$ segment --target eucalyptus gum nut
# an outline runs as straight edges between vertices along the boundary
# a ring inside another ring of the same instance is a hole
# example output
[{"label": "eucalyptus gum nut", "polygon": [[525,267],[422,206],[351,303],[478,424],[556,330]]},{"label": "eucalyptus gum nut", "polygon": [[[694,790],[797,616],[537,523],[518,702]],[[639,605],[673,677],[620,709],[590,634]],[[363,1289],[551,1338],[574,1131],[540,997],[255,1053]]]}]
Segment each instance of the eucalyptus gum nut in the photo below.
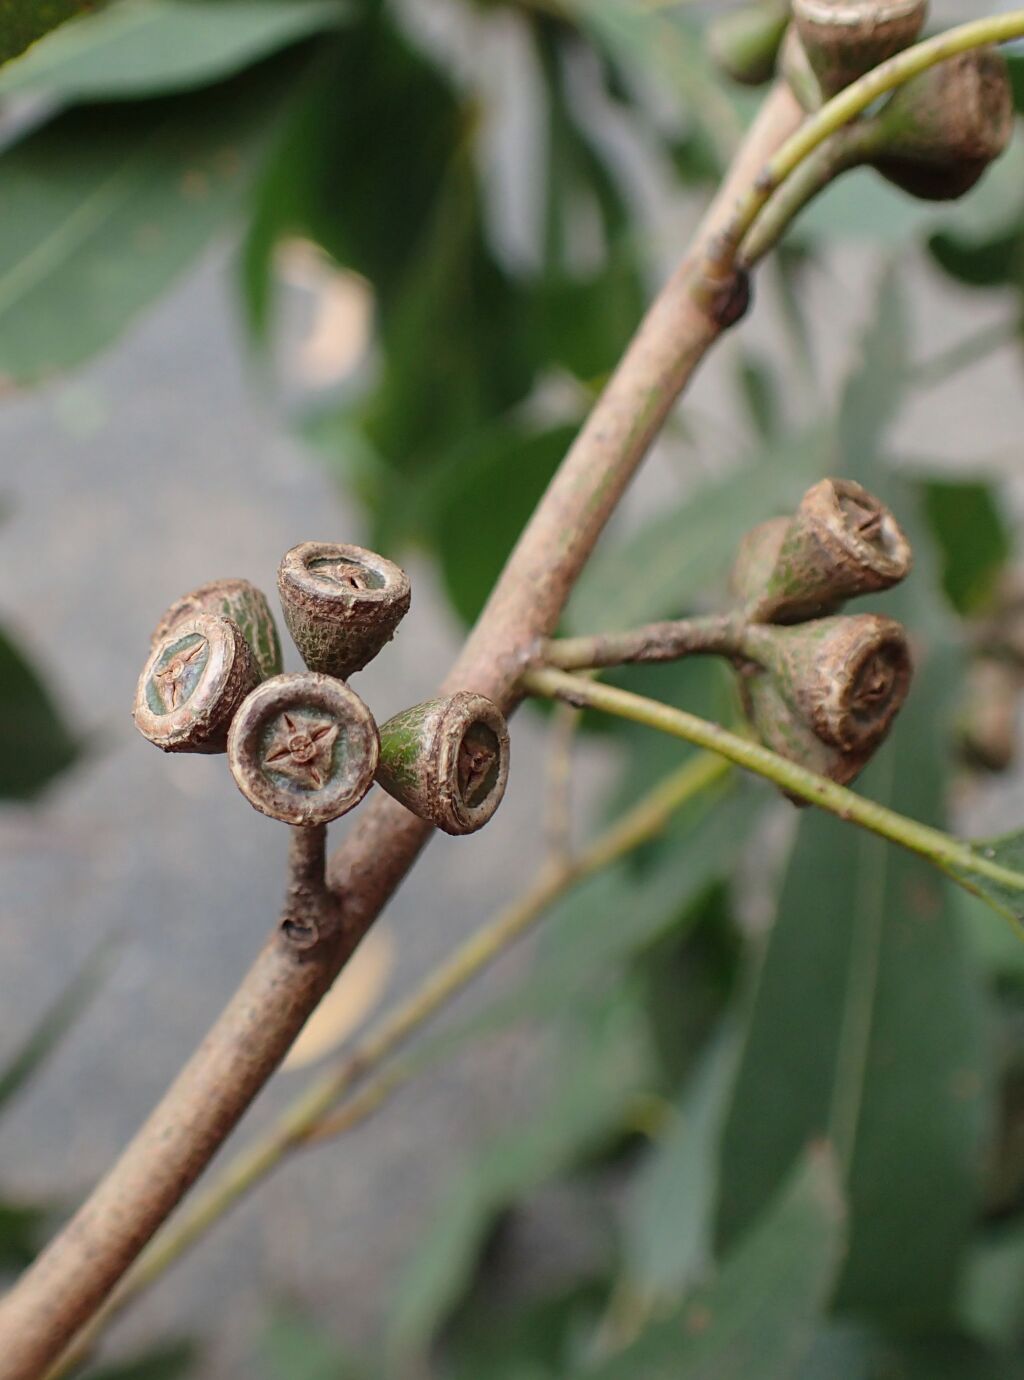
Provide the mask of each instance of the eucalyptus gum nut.
[{"label": "eucalyptus gum nut", "polygon": [[973,187],[990,164],[1006,149],[1014,129],[1014,111],[1012,89],[1005,59],[997,49],[991,47],[963,53],[922,73],[897,91],[873,122],[876,151],[872,165],[889,180],[911,194],[926,200],[954,200]]},{"label": "eucalyptus gum nut", "polygon": [[778,560],[779,553],[791,522],[791,517],[780,516],[761,523],[746,533],[740,543],[730,576],[730,588],[737,601],[743,604],[756,603],[762,596]]},{"label": "eucalyptus gum nut", "polygon": [[165,751],[213,753],[226,751],[230,723],[242,702],[262,679],[255,655],[238,627],[232,620],[205,612],[179,619],[172,628],[153,648],[137,684],[133,716],[137,728],[148,740]]},{"label": "eucalyptus gum nut", "polygon": [[795,25],[790,24],[781,44],[778,61],[779,71],[802,108],[809,113],[817,110],[824,104],[825,98],[820,82],[807,54]]},{"label": "eucalyptus gum nut", "polygon": [[793,20],[810,63],[826,96],[834,95],[867,72],[912,43],[920,33],[927,16],[927,0],[792,0]]},{"label": "eucalyptus gum nut", "polygon": [[707,44],[710,55],[720,69],[739,84],[758,86],[769,81],[774,74],[779,48],[789,22],[789,0],[760,0],[760,3],[752,3],[714,19],[707,30]]},{"label": "eucalyptus gum nut", "polygon": [[227,744],[229,768],[239,788],[256,810],[284,823],[307,826],[329,822],[351,810],[364,797],[373,782],[378,763],[379,743],[376,724],[367,706],[345,683],[316,671],[278,675],[262,682],[247,696],[232,721]]},{"label": "eucalyptus gum nut", "polygon": [[824,479],[807,491],[782,536],[773,568],[765,578],[760,593],[747,576],[750,603],[745,613],[752,623],[794,623],[832,612],[848,599],[888,589],[906,577],[912,566],[912,549],[891,511],[860,485],[848,480]]},{"label": "eucalyptus gum nut", "polygon": [[[745,715],[758,740],[766,747],[788,760],[842,785],[848,785],[861,773],[873,754],[874,748],[846,751],[823,741],[800,712],[789,703],[771,673],[754,667],[746,667],[741,677],[741,697]],[[810,802],[783,790],[784,795],[796,805],[802,807]]]},{"label": "eucalyptus gum nut", "polygon": [[381,752],[377,778],[380,785],[408,809],[447,833],[457,835],[472,833],[488,822],[500,804],[506,788],[509,766],[509,737],[506,721],[498,707],[485,697],[466,691],[422,703],[398,714],[380,728]]},{"label": "eucalyptus gum nut", "polygon": [[170,606],[161,617],[151,639],[152,646],[163,640],[183,621],[202,612],[229,618],[238,626],[249,645],[264,677],[279,674],[283,668],[280,641],[273,613],[264,593],[248,581],[240,578],[212,581],[183,596]]},{"label": "eucalyptus gum nut", "polygon": [[905,631],[897,621],[869,614],[825,618],[790,627],[751,626],[744,637],[744,653],[771,675],[786,703],[824,743],[847,754],[871,753],[885,737],[907,696],[912,678],[912,663]]},{"label": "eucalyptus gum nut", "polygon": [[278,573],[278,586],[286,623],[307,667],[343,679],[364,668],[390,639],[410,606],[411,588],[405,572],[382,556],[355,545],[315,542],[305,542],[291,549],[282,560]]}]

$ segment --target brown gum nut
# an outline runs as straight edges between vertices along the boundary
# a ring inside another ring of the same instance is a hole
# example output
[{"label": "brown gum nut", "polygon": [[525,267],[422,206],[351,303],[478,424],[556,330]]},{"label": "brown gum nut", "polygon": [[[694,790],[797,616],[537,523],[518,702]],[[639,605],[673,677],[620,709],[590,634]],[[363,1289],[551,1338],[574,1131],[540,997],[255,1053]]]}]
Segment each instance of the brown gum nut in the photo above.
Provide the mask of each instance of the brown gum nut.
[{"label": "brown gum nut", "polygon": [[793,19],[805,51],[826,95],[833,95],[886,59],[896,54],[916,39],[926,19],[928,7],[926,0],[793,0]]},{"label": "brown gum nut", "polygon": [[504,795],[509,769],[509,738],[506,720],[496,705],[484,696],[461,691],[453,696],[429,701],[402,712],[381,727],[381,758],[377,776],[381,786],[410,810],[451,835],[474,833],[491,819]]},{"label": "brown gum nut", "polygon": [[908,695],[912,674],[912,664],[905,631],[897,621],[869,614],[816,619],[793,627],[767,627],[751,629],[750,652],[775,680],[782,696],[823,742],[844,752],[872,752],[884,738]]},{"label": "brown gum nut", "polygon": [[[799,712],[788,703],[770,672],[756,671],[745,676],[741,684],[741,695],[745,714],[759,741],[777,754],[841,785],[849,785],[866,766],[875,749],[844,751],[822,740]],[[783,790],[787,798],[801,808],[810,802]]]},{"label": "brown gum nut", "polygon": [[378,733],[372,714],[360,698],[341,681],[314,671],[279,675],[263,682],[247,696],[233,720],[228,740],[228,764],[239,789],[256,809],[275,819],[294,825],[319,825],[339,817],[357,805],[372,785],[378,761]]},{"label": "brown gum nut", "polygon": [[730,588],[735,598],[742,603],[754,603],[761,597],[776,565],[781,547],[790,526],[791,517],[780,516],[761,523],[747,532],[740,543],[730,577]]},{"label": "brown gum nut", "polygon": [[246,579],[227,578],[207,583],[176,600],[163,614],[152,636],[151,646],[161,642],[181,623],[199,613],[207,613],[229,618],[240,628],[254,655],[264,677],[280,673],[283,668],[280,643],[273,613],[264,593]]},{"label": "brown gum nut", "polygon": [[848,599],[890,588],[907,576],[913,563],[910,544],[890,510],[860,485],[850,480],[824,479],[806,492],[780,543],[775,565],[747,616],[754,622],[793,623],[830,613]]},{"label": "brown gum nut", "polygon": [[204,612],[180,620],[161,642],[156,643],[138,681],[133,714],[137,729],[151,742],[165,751],[215,753],[225,751],[230,722],[245,696],[258,684],[262,676],[251,649],[234,621]]},{"label": "brown gum nut", "polygon": [[362,669],[393,636],[398,624],[408,610],[412,593],[407,575],[399,567],[378,554],[354,545],[307,541],[291,549],[282,560],[278,573],[278,586],[286,623],[307,667],[343,679]]},{"label": "brown gum nut", "polygon": [[996,48],[983,48],[958,55],[921,74],[896,93],[879,118],[882,152],[872,161],[878,172],[912,195],[928,200],[954,200],[974,186],[994,159],[1004,151],[1011,138],[1015,121],[1012,88],[1005,59]]}]

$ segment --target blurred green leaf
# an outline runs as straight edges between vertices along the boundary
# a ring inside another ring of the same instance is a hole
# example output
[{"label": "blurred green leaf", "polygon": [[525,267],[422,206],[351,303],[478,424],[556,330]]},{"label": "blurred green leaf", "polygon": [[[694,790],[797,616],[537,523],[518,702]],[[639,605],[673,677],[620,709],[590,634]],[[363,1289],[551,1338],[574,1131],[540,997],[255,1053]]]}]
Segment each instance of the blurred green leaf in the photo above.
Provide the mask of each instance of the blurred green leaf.
[{"label": "blurred green leaf", "polygon": [[960,282],[973,287],[994,287],[1020,283],[1024,274],[1024,237],[1016,230],[1010,230],[980,241],[946,232],[936,233],[929,242],[932,255],[945,272]]},{"label": "blurred green leaf", "polygon": [[723,1031],[709,1047],[686,1087],[666,1129],[631,1180],[625,1208],[622,1249],[625,1280],[630,1296],[642,1300],[647,1307],[673,1302],[707,1270],[713,1258],[713,1220],[716,1191],[718,1143],[738,1054],[737,1041]]},{"label": "blurred green leaf", "polygon": [[897,267],[890,261],[881,275],[877,286],[874,311],[862,336],[856,344],[852,366],[844,387],[839,407],[836,428],[837,457],[833,463],[841,465],[843,477],[859,478],[868,488],[885,482],[884,469],[880,473],[879,457],[883,454],[888,434],[904,404],[911,376],[909,330]]},{"label": "blurred green leaf", "polygon": [[428,1067],[482,1037],[524,1022],[556,1018],[586,1000],[596,986],[622,981],[622,969],[669,936],[683,941],[700,915],[700,903],[711,889],[729,876],[763,802],[754,792],[738,791],[726,798],[712,795],[682,813],[655,854],[642,866],[626,861],[595,875],[553,908],[543,923],[537,960],[522,980],[490,1001],[485,1009],[420,1042],[412,1058],[416,1068]]},{"label": "blurred green leaf", "polygon": [[499,1308],[474,1299],[446,1336],[444,1350],[447,1363],[444,1380],[562,1380],[598,1321],[604,1290],[587,1282],[570,1290],[515,1308]]},{"label": "blurred green leaf", "polygon": [[0,1069],[0,1112],[32,1079],[94,999],[109,971],[113,950],[110,942],[104,942],[94,952],[38,1021],[21,1046]]},{"label": "blurred green leaf", "polygon": [[881,1380],[874,1373],[871,1363],[874,1340],[870,1333],[853,1324],[835,1323],[821,1330],[816,1337],[807,1356],[796,1372],[795,1380]]},{"label": "blurred green leaf", "polygon": [[[956,866],[949,870],[963,885],[980,897],[991,907],[1020,925],[1024,925],[1024,886],[1003,882],[967,868]],[[982,857],[1024,877],[1024,830],[1018,830],[995,839],[975,841],[972,846]]]},{"label": "blurred green leaf", "polygon": [[573,427],[559,427],[532,435],[509,425],[460,450],[431,489],[431,525],[445,585],[454,607],[467,623],[475,621],[515,542],[575,435]]},{"label": "blurred green leaf", "polygon": [[871,1380],[936,1380],[1020,1380],[1021,1372],[1020,1362],[990,1350],[972,1339],[951,1333],[913,1339],[883,1342],[877,1348]]},{"label": "blurred green leaf", "polygon": [[1010,1223],[990,1230],[971,1252],[963,1282],[961,1320],[972,1334],[993,1345],[1010,1346],[1018,1342],[1024,1322],[1024,1231],[1019,1224]]},{"label": "blurred green leaf", "polygon": [[174,1380],[191,1375],[196,1371],[200,1357],[199,1349],[191,1342],[177,1342],[160,1346],[121,1363],[89,1370],[84,1380]]},{"label": "blurred green leaf", "polygon": [[1012,554],[1012,538],[992,488],[985,483],[932,480],[924,483],[924,511],[941,554],[943,585],[953,607],[963,615],[975,614],[983,610],[990,600],[1001,572]]},{"label": "blurred green leaf", "polygon": [[86,13],[94,7],[94,0],[5,0],[0,9],[0,63],[4,63],[14,58],[47,33],[75,16]]},{"label": "blurred green leaf", "polygon": [[[1024,945],[1017,920],[1012,924],[993,923],[993,906],[989,900],[961,889],[956,894],[956,905],[962,919],[969,944],[982,971],[996,983],[1004,983],[1024,990]],[[995,907],[1006,918],[1002,905]],[[1015,904],[1020,907],[1019,897]]]},{"label": "blurred green leaf", "polygon": [[600,546],[569,602],[568,619],[573,630],[588,633],[629,627],[653,619],[677,616],[692,606],[695,597],[721,583],[733,562],[739,542],[750,527],[770,517],[794,509],[804,491],[820,471],[825,442],[824,434],[818,428],[801,437],[787,437],[766,449],[756,462],[723,480],[712,481],[695,490],[681,504],[651,520],[632,536]]},{"label": "blurred green leaf", "polygon": [[276,1315],[266,1328],[259,1345],[260,1373],[267,1380],[357,1380],[363,1373],[335,1340],[317,1324],[293,1310]]},{"label": "blurred green leaf", "polygon": [[782,421],[779,396],[774,370],[766,360],[750,351],[744,351],[741,357],[738,373],[741,396],[748,416],[756,434],[766,443],[776,441],[782,433]]},{"label": "blurred green leaf", "polygon": [[0,175],[9,201],[0,228],[0,375],[23,383],[39,380],[82,361],[113,340],[167,288],[241,206],[266,127],[280,108],[285,74],[295,75],[291,64],[278,64],[197,96],[134,104],[129,119],[121,106],[86,107],[66,113],[0,155]]},{"label": "blurred green leaf", "polygon": [[812,1343],[819,1316],[828,1298],[842,1255],[844,1214],[835,1161],[829,1147],[820,1144],[811,1148],[746,1238],[725,1259],[716,1278],[693,1296],[672,1319],[654,1324],[618,1357],[585,1373],[591,1380],[678,1380],[681,1375],[707,1380],[790,1380]]},{"label": "blurred green leaf", "polygon": [[[405,40],[375,7],[347,30],[343,38],[325,42],[314,69],[298,93],[260,179],[245,254],[245,298],[250,322],[258,338],[264,337],[269,322],[272,257],[276,243],[287,235],[304,235],[316,242],[340,265],[360,273],[373,284],[382,318],[399,308],[408,290],[408,276],[425,267],[433,239],[441,259],[440,218],[451,164],[465,132],[467,114],[439,70]],[[433,331],[416,342],[417,349],[429,353],[436,343]],[[461,245],[453,253],[456,267]]]},{"label": "blurred green leaf", "polygon": [[684,11],[640,5],[633,0],[570,0],[565,9],[598,46],[646,85],[654,74],[664,90],[681,99],[691,120],[703,133],[706,148],[713,151],[719,171],[724,170],[743,130],[731,90],[708,61],[700,29]]},{"label": "blurred green leaf", "polygon": [[44,91],[67,101],[129,99],[192,89],[231,75],[259,59],[324,28],[341,22],[348,11],[347,0],[123,0],[60,28],[0,73],[0,96],[27,90]]},{"label": "blurred green leaf", "polygon": [[14,1204],[0,1201],[0,1270],[19,1270],[31,1263],[40,1249],[50,1222],[50,1214],[47,1208],[35,1205]]},{"label": "blurred green leaf", "polygon": [[520,1197],[620,1134],[650,1061],[645,1017],[631,989],[620,987],[586,1012],[575,1010],[553,1059],[552,1096],[504,1133],[460,1171],[432,1226],[423,1234],[402,1277],[390,1317],[393,1344],[404,1353],[421,1347],[466,1289],[488,1231],[499,1214]]},{"label": "blurred green leaf", "polygon": [[30,800],[61,772],[67,769],[79,755],[79,746],[37,672],[7,635],[0,628],[0,799]]}]

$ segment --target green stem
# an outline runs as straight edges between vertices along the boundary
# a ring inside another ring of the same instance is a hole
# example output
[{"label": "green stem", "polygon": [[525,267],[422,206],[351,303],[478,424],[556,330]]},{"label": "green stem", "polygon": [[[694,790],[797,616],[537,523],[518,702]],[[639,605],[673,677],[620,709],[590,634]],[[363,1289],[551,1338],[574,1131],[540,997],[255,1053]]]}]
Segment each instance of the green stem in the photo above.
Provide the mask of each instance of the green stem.
[{"label": "green stem", "polygon": [[781,185],[758,216],[740,247],[739,258],[745,267],[753,267],[775,248],[799,213],[842,173],[864,162],[871,156],[874,128],[861,124],[840,129],[809,155]]},{"label": "green stem", "polygon": [[990,16],[961,25],[904,50],[848,86],[806,121],[766,163],[762,173],[741,199],[706,257],[705,276],[712,281],[720,280],[732,267],[739,247],[762,210],[779,187],[820,145],[879,98],[924,71],[960,53],[1024,36],[1024,10],[1018,9],[1002,15]]},{"label": "green stem", "polygon": [[578,707],[599,710],[652,728],[697,745],[767,779],[789,793],[860,826],[928,859],[968,890],[972,889],[961,872],[974,873],[1007,888],[1024,892],[1024,875],[995,863],[964,842],[867,799],[751,741],[685,711],[578,676],[551,669],[526,671],[520,680],[522,688],[532,694],[565,701]]},{"label": "green stem", "polygon": [[465,942],[336,1066],[311,1084],[257,1142],[238,1154],[203,1194],[149,1245],[115,1292],[46,1375],[45,1380],[57,1380],[87,1356],[106,1327],[291,1153],[300,1147],[337,1136],[368,1118],[389,1096],[410,1081],[420,1069],[415,1059],[389,1065],[341,1106],[337,1106],[353,1086],[390,1056],[469,983],[540,921],[551,905],[575,886],[657,837],[680,807],[722,780],[730,768],[720,755],[700,754],[663,780],[574,859],[556,861],[544,871],[526,893]]}]

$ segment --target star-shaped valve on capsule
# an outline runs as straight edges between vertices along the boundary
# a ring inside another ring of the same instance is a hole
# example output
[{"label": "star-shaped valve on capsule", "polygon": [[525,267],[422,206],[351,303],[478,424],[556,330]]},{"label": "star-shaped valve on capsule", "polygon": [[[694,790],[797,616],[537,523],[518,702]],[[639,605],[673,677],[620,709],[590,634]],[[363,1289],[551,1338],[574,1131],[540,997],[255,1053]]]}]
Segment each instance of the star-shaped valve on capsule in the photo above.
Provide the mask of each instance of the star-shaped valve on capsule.
[{"label": "star-shaped valve on capsule", "polygon": [[264,766],[287,777],[302,786],[319,790],[331,774],[334,745],[339,733],[338,724],[298,713],[283,712],[280,718],[264,758]]}]

